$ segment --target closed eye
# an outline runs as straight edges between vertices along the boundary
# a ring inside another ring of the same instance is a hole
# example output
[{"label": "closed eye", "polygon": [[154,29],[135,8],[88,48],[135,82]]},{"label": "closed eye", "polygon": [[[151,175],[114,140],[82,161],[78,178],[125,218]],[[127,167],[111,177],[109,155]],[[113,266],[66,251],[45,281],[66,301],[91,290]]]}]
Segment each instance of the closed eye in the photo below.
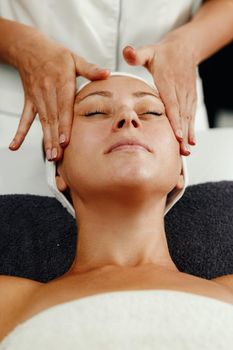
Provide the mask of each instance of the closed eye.
[{"label": "closed eye", "polygon": [[83,115],[88,116],[89,116],[97,114],[107,114],[101,111],[96,111],[94,112],[89,112]]},{"label": "closed eye", "polygon": [[158,116],[160,116],[164,113],[152,112],[154,111],[149,111],[145,113],[142,114],[152,114]]},{"label": "closed eye", "polygon": [[[98,114],[108,114],[101,111],[96,111],[94,112],[89,112],[83,115],[88,116],[90,116]],[[152,111],[148,111],[144,113],[142,113],[142,115],[147,114],[151,114],[153,115],[160,116],[164,113],[160,113]]]}]

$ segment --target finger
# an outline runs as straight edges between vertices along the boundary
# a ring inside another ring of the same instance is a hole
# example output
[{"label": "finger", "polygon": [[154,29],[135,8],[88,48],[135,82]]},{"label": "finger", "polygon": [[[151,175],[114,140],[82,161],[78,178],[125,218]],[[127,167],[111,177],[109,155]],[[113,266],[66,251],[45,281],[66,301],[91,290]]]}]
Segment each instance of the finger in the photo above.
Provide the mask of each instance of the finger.
[{"label": "finger", "polygon": [[[191,83],[184,85],[179,87],[179,89],[177,87],[177,97],[179,101],[180,108],[180,112],[183,128],[184,140],[185,144],[182,144],[182,149],[184,149],[185,148],[190,153],[190,149],[189,144],[194,145],[195,145],[194,134],[194,115],[195,111],[196,95],[195,84],[193,88],[190,88]],[[179,90],[179,94],[178,93]]]},{"label": "finger", "polygon": [[188,136],[189,144],[193,146],[196,145],[195,129],[195,112],[190,123],[189,127],[189,131]]},{"label": "finger", "polygon": [[32,102],[28,99],[25,100],[25,101],[23,110],[21,118],[15,135],[9,147],[11,150],[15,150],[19,149],[19,148],[23,142],[29,130],[36,115],[36,111]]},{"label": "finger", "polygon": [[59,137],[59,143],[61,147],[66,147],[68,144],[70,140],[71,130],[73,119],[74,102],[75,98],[76,88],[76,81],[74,78],[73,80],[57,89],[57,106],[59,123],[58,127]]},{"label": "finger", "polygon": [[52,160],[57,160],[58,155],[62,154],[61,153],[61,148],[59,144],[58,122],[57,98],[57,96],[56,87],[52,85],[52,82],[47,82],[47,83],[46,87],[42,90],[42,93],[45,105],[45,110],[46,116],[50,130],[51,136],[52,145],[51,146]]},{"label": "finger", "polygon": [[191,122],[190,120],[188,135],[188,141],[190,145],[196,145],[195,130],[195,124],[196,106],[197,102],[196,95],[195,93],[193,101],[189,104],[191,105],[190,108]]},{"label": "finger", "polygon": [[140,65],[149,68],[150,64],[151,63],[153,59],[155,54],[155,50],[153,45],[147,45],[137,48],[137,49],[131,46],[126,46],[123,50],[123,56],[127,63],[131,65]]},{"label": "finger", "polygon": [[43,98],[41,90],[38,89],[35,94],[34,96],[35,98],[35,102],[38,112],[38,113],[42,128],[44,137],[44,147],[46,154],[47,159],[50,160],[52,159],[52,154],[51,156],[52,150],[52,139],[51,132],[47,116],[46,111],[45,103]]},{"label": "finger", "polygon": [[[194,109],[196,98],[195,85],[193,88],[190,83],[187,83],[186,86],[180,86],[178,91],[177,92],[179,102],[180,106],[180,113],[185,126],[184,135],[184,140],[186,143],[188,149],[188,145],[190,144],[194,145],[195,144],[192,139],[194,128],[193,130]],[[179,96],[178,94],[179,91]]]},{"label": "finger", "polygon": [[186,156],[188,156],[192,153],[185,147],[187,147],[184,141],[181,141],[180,144],[180,154]]},{"label": "finger", "polygon": [[46,158],[50,161],[52,160],[52,147],[51,142],[50,144],[52,138],[51,135],[50,128],[45,126],[48,123],[44,124],[44,123],[42,124],[41,122],[43,133],[43,137],[44,149],[46,154]]},{"label": "finger", "polygon": [[176,94],[179,105],[179,112],[181,120],[183,137],[183,141],[182,145],[185,145],[185,147],[188,152],[188,128],[190,117],[190,115],[188,111],[187,110],[187,89],[184,88],[186,87],[179,86],[179,89],[176,85]]},{"label": "finger", "polygon": [[90,80],[98,80],[105,79],[109,76],[110,72],[108,69],[99,67],[95,64],[90,63],[86,61],[83,57],[73,54],[74,62],[75,62],[76,70],[78,76],[82,76]]},{"label": "finger", "polygon": [[181,154],[187,156],[190,154],[190,149],[187,142],[188,132],[189,118],[185,117],[186,115],[184,111],[179,113],[181,114],[179,115],[184,114],[181,117],[182,130],[183,134],[183,139],[180,144]]},{"label": "finger", "polygon": [[[187,140],[186,142],[184,138],[180,143],[181,154],[185,156],[187,156],[191,154],[190,149],[187,143]],[[190,119],[184,118],[182,120],[182,126],[183,132],[186,136],[188,134],[188,130],[189,120]]]},{"label": "finger", "polygon": [[161,98],[164,104],[167,117],[168,118],[172,128],[176,137],[179,142],[183,139],[183,135],[181,118],[180,117],[179,106],[176,95],[174,86],[172,86],[166,82],[165,78],[162,77],[161,81],[158,81],[157,83],[160,95]]}]

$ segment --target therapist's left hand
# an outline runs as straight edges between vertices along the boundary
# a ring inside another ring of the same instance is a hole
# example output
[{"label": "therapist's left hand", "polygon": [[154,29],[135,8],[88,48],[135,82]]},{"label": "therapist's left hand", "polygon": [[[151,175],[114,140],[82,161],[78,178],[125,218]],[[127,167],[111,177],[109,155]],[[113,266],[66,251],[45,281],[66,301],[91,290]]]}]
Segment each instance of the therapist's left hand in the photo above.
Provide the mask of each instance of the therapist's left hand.
[{"label": "therapist's left hand", "polygon": [[187,156],[191,153],[188,144],[195,145],[194,124],[197,97],[196,92],[196,67],[192,53],[188,51],[186,46],[175,40],[166,39],[155,45],[148,45],[140,47],[136,49],[131,46],[126,46],[123,50],[123,55],[127,63],[131,65],[141,65],[148,69],[152,76],[162,100],[165,106],[166,114],[170,122],[172,128],[177,139],[180,143],[180,154]]}]

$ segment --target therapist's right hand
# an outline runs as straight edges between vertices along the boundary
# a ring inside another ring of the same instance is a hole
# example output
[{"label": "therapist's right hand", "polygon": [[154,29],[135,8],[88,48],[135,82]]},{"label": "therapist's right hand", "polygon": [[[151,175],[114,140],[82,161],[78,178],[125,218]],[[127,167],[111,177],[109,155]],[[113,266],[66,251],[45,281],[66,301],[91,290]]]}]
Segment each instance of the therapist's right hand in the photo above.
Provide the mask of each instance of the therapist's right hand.
[{"label": "therapist's right hand", "polygon": [[90,80],[106,79],[111,74],[109,70],[100,68],[96,65],[88,62],[82,57],[72,52],[68,49],[44,36],[46,35],[33,33],[32,35],[25,38],[20,44],[18,48],[16,63],[16,67],[19,72],[22,82],[24,90],[24,106],[18,128],[12,142],[9,147],[13,151],[19,149],[25,138],[30,128],[33,121],[38,113],[42,127],[44,136],[44,146],[48,160],[58,160],[62,158],[63,150],[69,143],[73,118],[73,107],[76,90],[76,76],[82,76]]}]

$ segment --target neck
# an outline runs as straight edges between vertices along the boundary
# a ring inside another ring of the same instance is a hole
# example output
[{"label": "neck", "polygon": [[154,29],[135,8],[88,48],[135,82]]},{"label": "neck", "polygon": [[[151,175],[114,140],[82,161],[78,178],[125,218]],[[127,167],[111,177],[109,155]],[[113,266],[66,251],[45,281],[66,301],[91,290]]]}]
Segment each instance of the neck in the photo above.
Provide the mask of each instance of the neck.
[{"label": "neck", "polygon": [[73,202],[78,220],[78,237],[77,242],[76,257],[69,273],[82,273],[109,266],[114,267],[137,267],[148,264],[153,264],[155,267],[178,271],[169,254],[166,236],[164,226],[164,213],[165,199],[159,201],[154,198],[150,200],[133,202],[131,196],[129,201],[125,197],[122,203],[113,198],[107,199],[103,196],[97,201],[93,202],[85,201],[75,198]]}]

